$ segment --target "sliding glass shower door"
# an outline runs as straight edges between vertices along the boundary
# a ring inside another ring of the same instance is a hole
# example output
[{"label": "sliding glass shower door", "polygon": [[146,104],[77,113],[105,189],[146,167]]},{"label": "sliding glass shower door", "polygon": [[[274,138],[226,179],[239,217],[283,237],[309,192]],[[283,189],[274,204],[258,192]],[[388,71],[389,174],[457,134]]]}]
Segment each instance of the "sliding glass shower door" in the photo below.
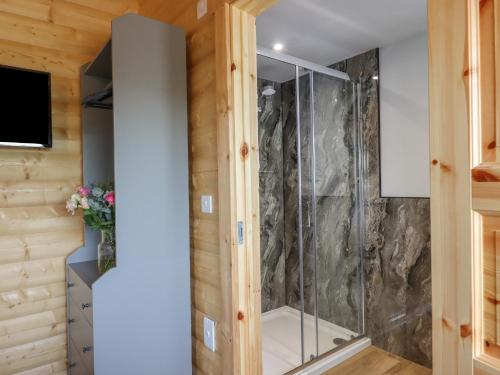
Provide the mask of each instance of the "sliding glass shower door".
[{"label": "sliding glass shower door", "polygon": [[363,332],[362,267],[361,251],[362,207],[360,169],[361,164],[357,126],[357,98],[356,85],[350,81],[305,69],[297,68],[296,88],[297,116],[299,120],[296,137],[297,147],[298,186],[297,195],[298,206],[297,219],[299,236],[298,241],[301,275],[299,279],[302,313],[304,363],[343,345]]},{"label": "sliding glass shower door", "polygon": [[[291,65],[281,66],[282,62],[259,56],[259,72],[266,71],[268,87],[273,70],[283,81],[272,84],[279,89],[280,98],[273,98],[273,108],[279,107],[279,128],[273,127],[273,141],[266,142],[265,128],[264,105],[260,105],[259,123],[263,128],[259,135],[261,148],[279,144],[282,159],[281,178],[282,183],[281,200],[283,225],[279,224],[281,216],[274,215],[275,227],[283,230],[283,306],[277,305],[275,310],[264,312],[263,325],[280,318],[273,311],[281,311],[297,318],[288,321],[289,333],[301,340],[282,340],[288,351],[286,355],[291,358],[290,352],[295,352],[294,368],[345,345],[363,334],[362,231],[363,216],[361,136],[358,119],[359,93],[358,86],[342,74],[316,71],[295,64],[292,76]],[[266,375],[266,356],[277,353],[266,353],[266,340],[271,340],[275,346],[280,339],[269,323],[269,331],[263,331],[264,371]],[[267,202],[278,201],[276,197],[266,196],[265,182],[261,173],[261,215],[261,221],[269,211]],[[277,285],[265,279],[267,272],[263,272],[263,305],[269,305],[269,285]],[[261,242],[264,263],[270,257],[272,245],[266,235],[266,243]],[[261,150],[261,159],[269,166],[269,152]],[[286,67],[288,75],[280,75]],[[267,270],[269,263],[263,264],[263,270]],[[269,337],[271,330],[275,336]]]}]

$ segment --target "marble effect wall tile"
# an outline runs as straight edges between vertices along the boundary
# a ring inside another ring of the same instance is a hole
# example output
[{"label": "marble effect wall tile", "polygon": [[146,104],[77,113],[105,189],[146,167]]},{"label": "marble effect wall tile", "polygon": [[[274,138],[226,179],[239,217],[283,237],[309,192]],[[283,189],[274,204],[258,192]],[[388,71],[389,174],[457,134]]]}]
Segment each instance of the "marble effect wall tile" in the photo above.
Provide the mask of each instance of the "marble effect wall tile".
[{"label": "marble effect wall tile", "polygon": [[[296,123],[297,125],[295,94],[296,96],[295,80],[282,84],[283,118],[284,195],[285,233],[285,280],[287,305],[299,309],[301,301],[300,287],[300,267],[298,223],[298,167],[297,140]],[[306,216],[304,213],[304,229],[302,233],[304,246],[303,266],[305,270],[304,275],[304,294],[309,297],[314,292],[313,285],[313,274],[314,260],[311,253],[309,244],[312,238],[312,232],[308,230],[305,220]],[[301,150],[302,156],[301,161],[302,173],[304,177],[309,162],[307,148],[306,148],[309,138],[308,128],[302,126],[301,131]],[[300,79],[300,104],[308,102],[309,93],[306,76]],[[304,298],[306,313],[314,313],[313,298]],[[301,121],[303,125],[309,114],[306,106],[301,106]],[[311,190],[309,181],[303,177],[303,191]],[[307,205],[306,196],[302,193],[303,207]]]},{"label": "marble effect wall tile", "polygon": [[430,232],[430,199],[408,198],[380,198],[379,106],[378,89],[378,81],[371,78],[378,75],[378,50],[373,50],[335,65],[337,69],[347,72],[351,78],[361,83],[361,122],[363,129],[363,154],[365,163],[364,176],[364,209],[365,213],[364,265],[365,309],[366,332],[375,345],[413,361],[429,367],[432,365],[431,294]]},{"label": "marble effect wall tile", "polygon": [[425,199],[381,198],[372,203],[369,214],[372,227],[379,227],[379,235],[368,240],[366,249],[365,272],[365,285],[367,320],[367,332],[376,345],[401,356],[430,367],[432,363],[431,354],[431,301],[429,201]]},{"label": "marble effect wall tile", "polygon": [[[284,208],[283,185],[283,149],[281,103],[281,85],[270,81],[258,80],[259,132],[259,180],[260,202],[261,262],[262,311],[265,312],[285,305],[285,263],[284,240]],[[272,86],[277,92],[271,96],[263,96],[262,91],[265,86]]]},{"label": "marble effect wall tile", "polygon": [[[357,332],[361,330],[360,326],[361,312],[360,264],[359,237],[354,221],[356,216],[354,132],[352,121],[352,85],[343,81],[314,74],[314,126],[315,146],[316,216],[313,211],[312,180],[312,130],[310,84],[310,76],[300,78],[301,141],[302,195],[304,271],[304,303],[306,313],[314,314],[317,290],[317,308],[319,317]],[[301,303],[299,271],[300,263],[297,230],[298,204],[296,134],[295,81],[283,84],[284,151],[285,201],[286,292],[288,305],[299,308]],[[316,223],[316,250],[314,246],[313,227]]]}]

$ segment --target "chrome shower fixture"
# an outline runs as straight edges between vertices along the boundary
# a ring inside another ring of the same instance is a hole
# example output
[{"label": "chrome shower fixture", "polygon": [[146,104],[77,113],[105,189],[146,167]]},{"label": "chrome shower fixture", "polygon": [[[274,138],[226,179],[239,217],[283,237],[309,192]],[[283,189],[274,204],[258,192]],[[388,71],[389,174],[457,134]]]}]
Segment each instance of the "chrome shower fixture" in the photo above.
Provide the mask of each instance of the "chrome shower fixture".
[{"label": "chrome shower fixture", "polygon": [[276,91],[273,86],[269,85],[264,87],[262,91],[262,95],[268,97],[273,95],[277,92]]}]

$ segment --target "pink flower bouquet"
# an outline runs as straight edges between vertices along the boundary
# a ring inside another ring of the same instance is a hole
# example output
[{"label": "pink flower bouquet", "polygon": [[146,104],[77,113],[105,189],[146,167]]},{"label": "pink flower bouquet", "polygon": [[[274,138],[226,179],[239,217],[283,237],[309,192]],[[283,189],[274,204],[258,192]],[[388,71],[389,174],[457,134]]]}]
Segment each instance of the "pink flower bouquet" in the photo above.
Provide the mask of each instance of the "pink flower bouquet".
[{"label": "pink flower bouquet", "polygon": [[73,214],[79,209],[82,209],[84,222],[91,228],[96,231],[101,231],[101,241],[98,246],[97,252],[98,258],[98,270],[103,273],[115,266],[116,247],[115,238],[115,196],[113,186],[109,184],[96,184],[88,187],[84,186],[78,188],[71,196],[66,204],[67,210]]},{"label": "pink flower bouquet", "polygon": [[73,214],[80,208],[83,210],[83,219],[88,226],[97,231],[114,231],[115,219],[115,196],[112,184],[96,184],[88,187],[84,186],[77,188],[75,192],[71,196],[66,205],[67,210]]}]

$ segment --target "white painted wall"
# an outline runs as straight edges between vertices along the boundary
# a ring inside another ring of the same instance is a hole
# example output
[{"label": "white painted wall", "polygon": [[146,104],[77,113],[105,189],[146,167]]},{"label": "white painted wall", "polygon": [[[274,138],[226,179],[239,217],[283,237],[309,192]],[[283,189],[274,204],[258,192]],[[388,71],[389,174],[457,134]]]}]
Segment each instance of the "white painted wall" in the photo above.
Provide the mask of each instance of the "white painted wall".
[{"label": "white painted wall", "polygon": [[429,144],[428,77],[428,58],[427,37],[426,33],[421,33],[404,40],[380,49],[380,96],[381,188],[381,195],[385,197],[430,197]]}]

